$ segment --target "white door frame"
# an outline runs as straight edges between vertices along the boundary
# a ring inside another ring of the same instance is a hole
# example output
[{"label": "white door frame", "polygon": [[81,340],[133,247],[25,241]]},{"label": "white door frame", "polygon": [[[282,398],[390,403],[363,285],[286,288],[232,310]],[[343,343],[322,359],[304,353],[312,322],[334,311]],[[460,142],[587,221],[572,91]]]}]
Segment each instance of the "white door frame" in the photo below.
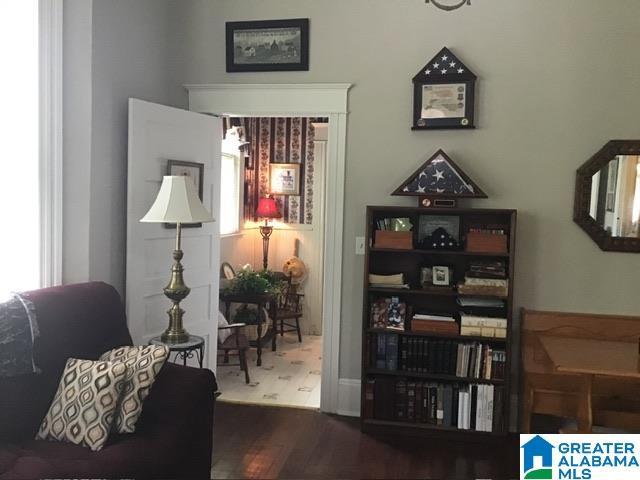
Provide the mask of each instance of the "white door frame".
[{"label": "white door frame", "polygon": [[241,116],[303,117],[320,116],[329,118],[329,138],[325,176],[325,224],[323,245],[324,249],[323,310],[322,330],[323,338],[323,363],[321,383],[321,410],[330,413],[338,413],[339,357],[341,310],[342,264],[346,139],[346,125],[348,92],[352,84],[206,84],[202,85],[184,85],[189,93],[189,109],[201,113]]}]

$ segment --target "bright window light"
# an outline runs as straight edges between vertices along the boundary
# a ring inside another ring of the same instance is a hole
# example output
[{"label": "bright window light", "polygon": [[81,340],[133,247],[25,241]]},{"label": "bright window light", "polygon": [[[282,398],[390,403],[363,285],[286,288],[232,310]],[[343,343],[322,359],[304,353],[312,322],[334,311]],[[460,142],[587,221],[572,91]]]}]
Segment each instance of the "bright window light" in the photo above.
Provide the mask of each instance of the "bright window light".
[{"label": "bright window light", "polygon": [[0,120],[0,129],[2,141],[2,174],[0,178],[0,220],[2,227],[0,238],[0,249],[3,253],[3,273],[0,277],[0,298],[6,298],[11,291],[20,291],[38,288],[40,283],[39,156],[39,88],[38,53],[38,0],[2,0],[0,4],[0,57],[3,63],[3,73],[0,77],[0,88],[3,93]]},{"label": "bright window light", "polygon": [[220,233],[222,235],[236,233],[240,230],[240,161],[239,156],[223,153],[221,159],[221,190]]}]

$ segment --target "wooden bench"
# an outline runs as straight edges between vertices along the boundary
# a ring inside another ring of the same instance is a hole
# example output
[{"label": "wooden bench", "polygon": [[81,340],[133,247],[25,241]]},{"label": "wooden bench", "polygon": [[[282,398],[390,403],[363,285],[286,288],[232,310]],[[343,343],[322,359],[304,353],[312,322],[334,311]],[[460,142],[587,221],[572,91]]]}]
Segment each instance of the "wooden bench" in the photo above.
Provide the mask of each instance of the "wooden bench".
[{"label": "wooden bench", "polygon": [[[522,370],[521,415],[521,429],[523,433],[530,433],[532,414],[536,413],[576,419],[577,397],[580,387],[580,375],[557,373],[537,337],[541,334],[565,337],[584,338],[638,343],[640,335],[640,317],[535,311],[522,309],[521,314],[522,327],[521,346]],[[616,428],[622,428],[628,431],[640,431],[640,382],[621,378],[607,378],[595,376],[592,393],[593,421],[595,425]]]}]

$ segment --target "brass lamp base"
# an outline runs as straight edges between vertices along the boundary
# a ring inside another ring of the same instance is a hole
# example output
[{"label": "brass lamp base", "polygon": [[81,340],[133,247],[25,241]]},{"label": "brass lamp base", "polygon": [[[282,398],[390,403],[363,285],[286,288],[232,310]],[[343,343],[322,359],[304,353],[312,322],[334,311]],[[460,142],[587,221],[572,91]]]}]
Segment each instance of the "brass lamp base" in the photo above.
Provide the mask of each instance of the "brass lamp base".
[{"label": "brass lamp base", "polygon": [[[174,262],[171,271],[171,278],[169,284],[163,289],[164,293],[173,303],[172,307],[166,312],[169,316],[169,326],[161,336],[162,341],[168,343],[182,343],[187,341],[189,337],[189,333],[184,329],[182,319],[184,312],[180,307],[180,302],[189,295],[190,290],[185,284],[183,278],[183,268],[180,261],[183,256],[183,251],[178,248],[173,252]],[[178,225],[178,237],[177,246],[179,247],[180,230]]]}]

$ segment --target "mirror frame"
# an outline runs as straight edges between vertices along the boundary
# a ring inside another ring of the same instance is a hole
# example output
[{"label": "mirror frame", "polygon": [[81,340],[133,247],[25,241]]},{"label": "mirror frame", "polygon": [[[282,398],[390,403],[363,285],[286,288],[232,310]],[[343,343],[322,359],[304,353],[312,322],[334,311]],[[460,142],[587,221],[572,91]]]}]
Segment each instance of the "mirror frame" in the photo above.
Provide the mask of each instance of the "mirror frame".
[{"label": "mirror frame", "polygon": [[573,219],[592,239],[603,251],[631,252],[640,253],[640,238],[618,237],[613,237],[589,215],[590,209],[592,176],[606,165],[618,155],[640,155],[640,140],[611,140],[603,148],[594,155],[577,170],[576,177],[574,212]]}]

